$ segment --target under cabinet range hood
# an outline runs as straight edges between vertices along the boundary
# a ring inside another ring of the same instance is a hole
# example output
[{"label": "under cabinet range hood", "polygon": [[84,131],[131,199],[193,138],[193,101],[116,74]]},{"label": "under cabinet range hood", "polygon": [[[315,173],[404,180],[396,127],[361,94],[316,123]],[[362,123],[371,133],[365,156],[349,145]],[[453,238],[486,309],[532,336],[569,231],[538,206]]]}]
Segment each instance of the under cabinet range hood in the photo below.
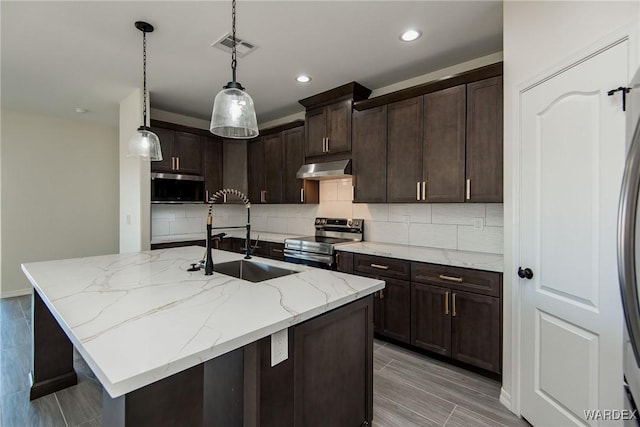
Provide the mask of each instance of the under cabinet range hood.
[{"label": "under cabinet range hood", "polygon": [[297,172],[296,177],[300,179],[315,180],[323,180],[343,178],[349,178],[352,174],[351,160],[349,159],[336,161],[319,163],[307,164],[303,165]]}]

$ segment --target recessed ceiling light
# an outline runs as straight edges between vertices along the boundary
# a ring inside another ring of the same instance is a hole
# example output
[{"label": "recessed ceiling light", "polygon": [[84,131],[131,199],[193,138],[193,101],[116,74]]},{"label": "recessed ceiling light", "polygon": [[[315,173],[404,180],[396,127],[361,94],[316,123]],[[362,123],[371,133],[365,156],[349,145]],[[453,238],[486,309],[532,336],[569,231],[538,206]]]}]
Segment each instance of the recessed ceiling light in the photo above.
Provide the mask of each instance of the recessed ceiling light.
[{"label": "recessed ceiling light", "polygon": [[311,79],[309,76],[305,75],[300,75],[296,77],[296,81],[300,83],[307,83],[311,81]]},{"label": "recessed ceiling light", "polygon": [[76,113],[80,114],[84,114],[88,112],[89,110],[86,109],[81,107],[76,107],[75,110]]},{"label": "recessed ceiling light", "polygon": [[417,39],[422,35],[421,31],[410,29],[412,30],[408,30],[401,34],[400,39],[407,42],[413,41]]}]

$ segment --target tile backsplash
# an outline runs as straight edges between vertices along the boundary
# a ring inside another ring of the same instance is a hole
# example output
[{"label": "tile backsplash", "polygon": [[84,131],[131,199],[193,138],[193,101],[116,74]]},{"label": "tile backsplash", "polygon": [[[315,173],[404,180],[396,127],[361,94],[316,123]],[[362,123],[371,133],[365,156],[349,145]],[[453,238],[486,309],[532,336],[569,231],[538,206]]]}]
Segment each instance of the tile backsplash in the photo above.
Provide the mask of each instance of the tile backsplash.
[{"label": "tile backsplash", "polygon": [[[314,234],[313,221],[315,217],[348,217],[365,219],[365,241],[371,241],[503,254],[503,204],[464,203],[448,204],[353,204],[351,179],[320,181],[320,205],[252,205],[251,210],[252,230],[295,235],[310,235]],[[205,232],[207,205],[152,205],[152,238],[172,235],[197,234]],[[214,223],[218,226],[243,225],[246,220],[246,209],[240,205],[216,205],[214,209]]]}]

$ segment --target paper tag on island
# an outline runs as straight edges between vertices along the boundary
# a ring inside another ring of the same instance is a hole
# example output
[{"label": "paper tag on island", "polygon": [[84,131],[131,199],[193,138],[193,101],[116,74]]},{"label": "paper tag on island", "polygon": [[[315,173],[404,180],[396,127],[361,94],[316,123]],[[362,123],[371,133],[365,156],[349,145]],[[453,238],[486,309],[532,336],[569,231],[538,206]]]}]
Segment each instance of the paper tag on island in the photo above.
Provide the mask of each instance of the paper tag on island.
[{"label": "paper tag on island", "polygon": [[271,334],[271,365],[272,367],[288,359],[288,330],[286,328],[278,332]]}]

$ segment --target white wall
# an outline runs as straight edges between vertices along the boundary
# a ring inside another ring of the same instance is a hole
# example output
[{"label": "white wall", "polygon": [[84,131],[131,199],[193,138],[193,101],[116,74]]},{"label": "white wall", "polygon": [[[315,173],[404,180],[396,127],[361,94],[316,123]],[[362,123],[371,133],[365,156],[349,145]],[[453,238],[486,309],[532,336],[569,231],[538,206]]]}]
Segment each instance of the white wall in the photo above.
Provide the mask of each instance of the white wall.
[{"label": "white wall", "polygon": [[9,297],[30,292],[31,286],[20,270],[20,263],[25,262],[114,253],[118,250],[118,131],[114,128],[49,117],[4,110],[1,117],[1,181],[0,198],[2,202],[1,234],[2,274],[0,282],[1,297]]},{"label": "white wall", "polygon": [[503,5],[504,101],[504,129],[505,189],[504,193],[505,217],[505,258],[503,323],[504,328],[503,381],[502,401],[517,412],[517,373],[514,364],[516,357],[512,332],[516,334],[516,320],[512,315],[512,303],[514,280],[516,249],[513,244],[515,213],[512,182],[513,176],[513,98],[516,87],[547,70],[561,61],[639,16],[640,12],[640,3],[636,1],[624,2],[601,1],[533,2],[507,1]]}]

